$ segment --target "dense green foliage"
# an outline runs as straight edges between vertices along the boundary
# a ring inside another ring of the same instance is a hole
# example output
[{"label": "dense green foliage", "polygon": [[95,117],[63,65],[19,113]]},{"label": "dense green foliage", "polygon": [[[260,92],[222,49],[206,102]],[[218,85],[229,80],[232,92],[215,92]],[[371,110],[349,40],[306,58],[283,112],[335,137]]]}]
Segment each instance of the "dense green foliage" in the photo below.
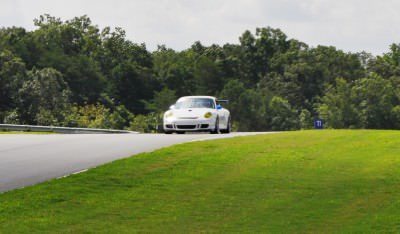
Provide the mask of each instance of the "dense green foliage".
[{"label": "dense green foliage", "polygon": [[399,191],[400,169],[400,131],[354,130],[326,130],[322,131],[301,131],[181,144],[175,146],[117,161],[92,169],[87,172],[0,194],[0,233],[85,233],[89,232],[112,233],[309,233],[397,233],[399,229],[400,213]]},{"label": "dense green foliage", "polygon": [[99,29],[86,15],[65,21],[44,14],[35,20],[36,30],[30,31],[16,27],[0,29],[0,123],[47,124],[70,126],[143,129],[150,131],[159,123],[160,115],[177,97],[187,95],[210,95],[231,100],[228,108],[232,111],[234,124],[240,130],[287,130],[311,127],[312,120],[317,117],[325,119],[328,127],[337,128],[400,128],[400,44],[393,44],[389,52],[381,56],[373,56],[367,53],[346,53],[333,47],[325,46],[310,47],[304,43],[294,39],[289,39],[280,29],[258,28],[255,33],[247,31],[240,36],[238,44],[232,44],[204,46],[198,41],[185,51],[175,51],[162,45],[154,52],[148,51],[144,44],[136,44],[126,38],[124,30],[117,28],[113,30],[109,28]]}]

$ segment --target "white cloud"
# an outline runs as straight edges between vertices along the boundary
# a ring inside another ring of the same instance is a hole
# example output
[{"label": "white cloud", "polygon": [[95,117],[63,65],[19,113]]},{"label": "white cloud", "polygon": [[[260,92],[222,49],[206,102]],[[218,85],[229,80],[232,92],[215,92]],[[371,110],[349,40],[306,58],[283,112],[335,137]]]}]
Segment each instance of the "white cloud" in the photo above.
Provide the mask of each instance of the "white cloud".
[{"label": "white cloud", "polygon": [[291,37],[301,40],[313,46],[320,44],[327,45],[333,45],[346,51],[358,51],[365,50],[376,54],[385,52],[391,43],[400,41],[400,16],[397,12],[400,7],[400,1],[390,0],[286,0],[144,0],[115,0],[111,1],[97,0],[38,0],[34,1],[26,0],[0,0],[0,26],[22,26],[33,29],[33,19],[44,13],[67,19],[85,14],[89,16],[93,22],[101,27],[108,26],[119,26],[125,29],[129,38],[138,43],[145,42],[149,49],[155,49],[158,44],[164,44],[178,50],[188,48],[194,41],[199,40],[208,45],[212,43],[222,44],[228,42],[237,43],[240,35],[246,29],[253,30],[257,27],[271,26],[280,28]]}]

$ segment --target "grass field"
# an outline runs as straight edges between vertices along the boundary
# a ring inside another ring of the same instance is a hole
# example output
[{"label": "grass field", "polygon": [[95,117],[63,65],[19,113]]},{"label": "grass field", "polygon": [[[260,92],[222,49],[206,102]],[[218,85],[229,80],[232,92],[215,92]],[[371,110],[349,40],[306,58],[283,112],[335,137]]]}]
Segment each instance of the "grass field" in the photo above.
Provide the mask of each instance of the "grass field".
[{"label": "grass field", "polygon": [[33,232],[67,232],[71,233],[84,232],[164,232],[172,233],[203,232],[246,232],[295,233],[314,232],[318,233],[383,232],[400,232],[400,131],[337,131],[325,130],[321,131],[306,131],[254,136],[183,144],[117,161],[77,175],[6,193],[0,195],[0,233]]}]

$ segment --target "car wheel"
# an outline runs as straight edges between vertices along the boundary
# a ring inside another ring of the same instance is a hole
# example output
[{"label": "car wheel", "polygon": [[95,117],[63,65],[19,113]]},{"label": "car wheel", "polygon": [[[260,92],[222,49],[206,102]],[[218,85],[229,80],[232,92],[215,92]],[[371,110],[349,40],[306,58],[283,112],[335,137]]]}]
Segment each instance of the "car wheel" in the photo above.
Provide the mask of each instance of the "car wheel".
[{"label": "car wheel", "polygon": [[170,131],[164,131],[165,134],[172,134],[174,132]]},{"label": "car wheel", "polygon": [[226,134],[231,132],[231,122],[230,118],[228,119],[227,128],[222,130],[221,129],[221,133],[225,133]]},{"label": "car wheel", "polygon": [[219,124],[219,120],[217,117],[214,130],[211,130],[210,133],[213,134],[219,134],[220,133]]}]

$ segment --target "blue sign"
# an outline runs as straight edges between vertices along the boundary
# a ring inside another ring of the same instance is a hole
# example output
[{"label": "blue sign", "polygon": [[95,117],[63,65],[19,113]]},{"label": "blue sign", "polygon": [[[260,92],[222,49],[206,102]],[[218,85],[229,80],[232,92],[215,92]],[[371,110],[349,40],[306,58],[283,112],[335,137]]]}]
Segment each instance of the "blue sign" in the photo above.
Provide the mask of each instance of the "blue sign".
[{"label": "blue sign", "polygon": [[324,124],[322,119],[318,119],[314,120],[314,125],[315,129],[323,129],[323,124]]}]

